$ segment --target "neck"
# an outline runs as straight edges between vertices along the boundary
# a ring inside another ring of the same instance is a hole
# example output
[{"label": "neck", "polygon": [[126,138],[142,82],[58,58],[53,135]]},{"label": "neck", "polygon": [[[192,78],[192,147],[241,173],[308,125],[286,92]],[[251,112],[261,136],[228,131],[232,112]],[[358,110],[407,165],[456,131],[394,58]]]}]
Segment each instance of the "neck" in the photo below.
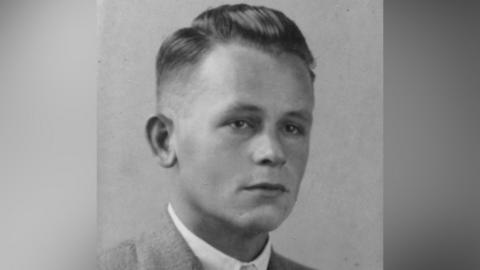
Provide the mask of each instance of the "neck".
[{"label": "neck", "polygon": [[197,217],[197,211],[191,211],[187,208],[183,207],[181,203],[176,202],[172,202],[173,209],[178,217],[187,228],[197,236],[217,249],[230,256],[240,261],[247,262],[254,260],[262,251],[268,239],[268,232],[258,233],[249,233],[233,227],[210,217]]}]

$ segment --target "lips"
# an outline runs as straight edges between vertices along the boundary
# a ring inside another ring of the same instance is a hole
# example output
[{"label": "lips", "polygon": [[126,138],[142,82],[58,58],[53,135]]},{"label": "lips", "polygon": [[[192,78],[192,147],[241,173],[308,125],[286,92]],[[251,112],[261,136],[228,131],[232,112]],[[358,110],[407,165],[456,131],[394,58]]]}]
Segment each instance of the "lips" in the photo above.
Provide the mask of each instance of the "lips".
[{"label": "lips", "polygon": [[248,186],[244,189],[249,190],[260,190],[269,191],[284,192],[288,192],[288,189],[283,185],[279,184],[263,183],[258,183],[260,184],[256,184]]}]

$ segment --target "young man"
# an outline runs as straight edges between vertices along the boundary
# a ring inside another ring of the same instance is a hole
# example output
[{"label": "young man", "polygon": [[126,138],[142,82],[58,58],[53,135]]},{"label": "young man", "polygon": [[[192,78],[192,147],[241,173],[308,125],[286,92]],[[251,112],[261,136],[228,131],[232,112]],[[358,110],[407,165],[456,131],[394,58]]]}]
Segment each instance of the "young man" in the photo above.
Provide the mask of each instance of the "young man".
[{"label": "young man", "polygon": [[162,218],[163,226],[154,234],[147,234],[135,240],[126,242],[101,256],[100,267],[106,269],[288,269],[309,269],[274,253],[268,234],[282,223],[291,211],[295,203],[308,158],[310,131],[314,104],[313,81],[313,58],[302,34],[293,21],[280,12],[269,8],[244,5],[224,5],[204,12],[195,19],[190,27],[178,30],[165,40],[159,51],[156,64],[157,78],[157,112],[147,123],[148,140],[161,165],[172,172],[171,184],[173,188],[169,204]]}]

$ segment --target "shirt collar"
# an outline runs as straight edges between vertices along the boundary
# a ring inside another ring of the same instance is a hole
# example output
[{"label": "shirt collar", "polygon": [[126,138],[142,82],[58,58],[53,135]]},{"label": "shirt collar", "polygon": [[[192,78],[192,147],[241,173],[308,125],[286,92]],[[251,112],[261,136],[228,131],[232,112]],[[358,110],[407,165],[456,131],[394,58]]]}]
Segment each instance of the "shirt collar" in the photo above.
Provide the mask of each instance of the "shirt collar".
[{"label": "shirt collar", "polygon": [[271,247],[272,245],[269,237],[267,243],[260,254],[252,261],[246,263],[238,260],[226,254],[215,248],[197,236],[186,227],[180,219],[179,219],[170,203],[168,205],[168,212],[173,221],[174,224],[194,253],[198,258],[206,270],[218,270],[229,269],[238,270],[243,266],[254,264],[257,270],[265,270],[267,269],[271,254]]}]

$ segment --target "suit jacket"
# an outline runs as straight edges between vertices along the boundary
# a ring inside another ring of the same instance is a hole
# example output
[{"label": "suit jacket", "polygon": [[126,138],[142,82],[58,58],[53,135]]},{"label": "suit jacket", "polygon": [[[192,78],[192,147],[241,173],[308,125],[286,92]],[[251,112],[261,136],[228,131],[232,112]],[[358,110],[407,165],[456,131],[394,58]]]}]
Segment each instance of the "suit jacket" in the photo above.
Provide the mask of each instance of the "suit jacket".
[{"label": "suit jacket", "polygon": [[[106,251],[101,254],[98,261],[99,269],[106,270],[191,270],[203,270],[201,263],[190,248],[173,223],[169,215],[165,212],[161,218],[161,225],[158,232],[144,234],[136,240],[125,241],[115,248]],[[312,270],[312,269],[292,261],[278,254],[273,249],[267,270]]]}]

